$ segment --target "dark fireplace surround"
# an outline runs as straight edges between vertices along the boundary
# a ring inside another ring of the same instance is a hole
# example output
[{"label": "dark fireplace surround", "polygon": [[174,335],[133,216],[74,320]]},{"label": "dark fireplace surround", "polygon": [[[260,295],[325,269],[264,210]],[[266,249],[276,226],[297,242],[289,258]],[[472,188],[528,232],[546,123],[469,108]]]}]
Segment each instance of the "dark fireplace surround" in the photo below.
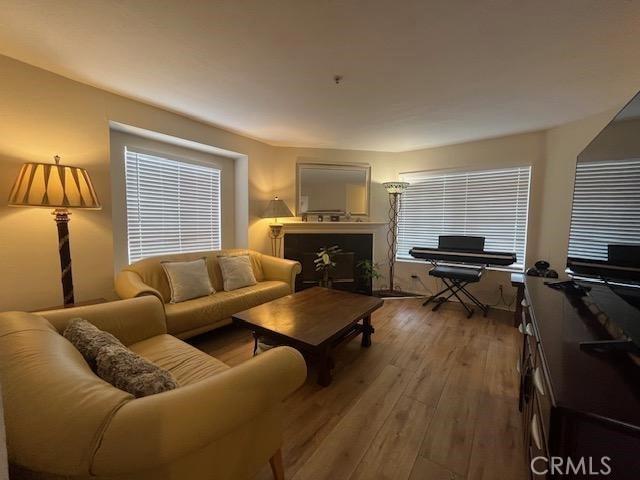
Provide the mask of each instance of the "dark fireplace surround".
[{"label": "dark fireplace surround", "polygon": [[284,237],[284,258],[300,261],[302,265],[302,272],[296,278],[296,292],[318,285],[321,278],[321,273],[315,271],[314,261],[319,250],[325,247],[336,245],[343,251],[335,257],[336,266],[330,273],[334,289],[366,294],[370,295],[372,291],[372,283],[370,278],[365,278],[362,274],[362,269],[358,267],[359,262],[366,260],[373,261],[373,234],[369,233],[286,233]]}]

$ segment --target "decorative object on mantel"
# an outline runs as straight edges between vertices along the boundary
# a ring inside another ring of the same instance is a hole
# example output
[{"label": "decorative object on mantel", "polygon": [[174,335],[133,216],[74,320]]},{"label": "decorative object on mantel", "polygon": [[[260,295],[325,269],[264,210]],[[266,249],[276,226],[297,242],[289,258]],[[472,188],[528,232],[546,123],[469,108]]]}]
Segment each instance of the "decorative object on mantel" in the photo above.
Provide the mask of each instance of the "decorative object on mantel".
[{"label": "decorative object on mantel", "polygon": [[334,269],[336,265],[335,258],[336,255],[342,252],[342,249],[335,245],[328,248],[326,246],[316,253],[317,258],[314,260],[315,270],[322,273],[322,278],[318,286],[329,288],[332,288],[332,281],[329,275],[330,270]]},{"label": "decorative object on mantel", "polygon": [[272,255],[276,257],[280,257],[282,237],[281,236],[283,224],[278,223],[278,218],[293,217],[293,214],[284,201],[275,196],[273,200],[270,201],[262,216],[264,218],[274,218],[274,222],[269,224],[272,250]]},{"label": "decorative object on mantel", "polygon": [[58,232],[63,300],[65,307],[74,304],[74,296],[68,225],[70,212],[69,208],[98,210],[102,208],[88,173],[84,168],[60,164],[60,158],[57,154],[54,158],[55,164],[33,163],[25,163],[15,181],[9,196],[9,206],[53,207]]},{"label": "decorative object on mantel", "polygon": [[383,185],[389,196],[388,230],[387,234],[389,275],[389,289],[376,292],[380,297],[398,297],[417,296],[414,294],[396,290],[394,284],[394,274],[397,249],[398,216],[400,207],[401,196],[410,184],[407,182],[394,181],[392,182],[384,182]]}]

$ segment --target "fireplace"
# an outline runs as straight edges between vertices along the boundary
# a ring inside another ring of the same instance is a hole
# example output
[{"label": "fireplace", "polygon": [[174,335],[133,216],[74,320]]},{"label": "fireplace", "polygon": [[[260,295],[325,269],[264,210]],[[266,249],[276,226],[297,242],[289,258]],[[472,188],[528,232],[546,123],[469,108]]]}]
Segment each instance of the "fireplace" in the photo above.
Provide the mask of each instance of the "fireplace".
[{"label": "fireplace", "polygon": [[296,291],[298,291],[318,285],[321,278],[321,273],[316,271],[314,263],[318,251],[324,247],[336,245],[343,251],[335,256],[336,267],[332,270],[330,276],[335,289],[368,294],[372,291],[371,278],[364,278],[358,265],[363,260],[372,261],[373,253],[373,234],[319,233],[286,233],[284,239],[284,257],[290,259],[299,261],[302,265],[302,272],[296,278]]}]

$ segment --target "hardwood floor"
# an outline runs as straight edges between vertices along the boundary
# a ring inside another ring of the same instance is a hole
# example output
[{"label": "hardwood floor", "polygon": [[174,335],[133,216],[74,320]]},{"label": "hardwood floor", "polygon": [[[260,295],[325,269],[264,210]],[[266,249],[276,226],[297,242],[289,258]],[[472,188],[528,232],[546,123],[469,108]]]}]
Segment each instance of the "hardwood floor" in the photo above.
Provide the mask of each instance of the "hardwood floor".
[{"label": "hardwood floor", "polygon": [[[460,305],[448,304],[436,312],[421,306],[421,299],[389,300],[372,318],[375,329],[372,348],[366,349],[356,340],[337,348],[333,383],[325,389],[316,385],[316,368],[311,365],[306,383],[286,401],[286,421],[283,454],[286,478],[294,480],[367,480],[371,479],[408,480],[518,480],[526,478],[517,399],[518,377],[516,367],[519,337],[512,325],[512,313],[492,309],[487,318],[477,314],[467,320]],[[232,327],[193,339],[192,344],[232,366],[251,358],[253,342],[250,332]],[[269,480],[273,477],[267,463],[255,480]]]}]

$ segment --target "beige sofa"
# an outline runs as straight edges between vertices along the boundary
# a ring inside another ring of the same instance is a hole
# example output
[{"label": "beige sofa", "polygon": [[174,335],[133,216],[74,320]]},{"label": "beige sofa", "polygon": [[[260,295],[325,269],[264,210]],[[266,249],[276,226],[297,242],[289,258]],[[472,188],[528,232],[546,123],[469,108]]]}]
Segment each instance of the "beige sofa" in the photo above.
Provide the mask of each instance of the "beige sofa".
[{"label": "beige sofa", "polygon": [[[295,285],[295,277],[301,270],[301,265],[297,262],[266,255],[250,250],[229,249],[218,251],[167,255],[144,259],[127,266],[118,274],[115,284],[116,292],[123,299],[149,295],[154,295],[162,301],[165,307],[167,327],[169,333],[183,339],[211,330],[230,323],[230,315],[292,293]],[[208,271],[215,294],[175,304],[170,304],[170,290],[165,273],[161,266],[162,261],[181,261],[197,259],[207,257]],[[223,280],[217,257],[221,255],[236,255],[249,253],[254,273],[258,284],[227,292],[223,290]]]},{"label": "beige sofa", "polygon": [[[277,459],[282,439],[282,400],[302,384],[306,375],[305,361],[296,350],[286,347],[275,348],[233,368],[167,334],[162,304],[152,296],[40,313],[10,312],[0,313],[0,381],[4,403],[9,460],[12,466],[11,478],[135,480],[194,479],[238,480],[251,478],[271,458]],[[95,375],[79,352],[60,333],[74,316],[84,318],[117,337],[132,350],[171,372],[179,384],[177,389],[137,399],[105,382]]]}]

